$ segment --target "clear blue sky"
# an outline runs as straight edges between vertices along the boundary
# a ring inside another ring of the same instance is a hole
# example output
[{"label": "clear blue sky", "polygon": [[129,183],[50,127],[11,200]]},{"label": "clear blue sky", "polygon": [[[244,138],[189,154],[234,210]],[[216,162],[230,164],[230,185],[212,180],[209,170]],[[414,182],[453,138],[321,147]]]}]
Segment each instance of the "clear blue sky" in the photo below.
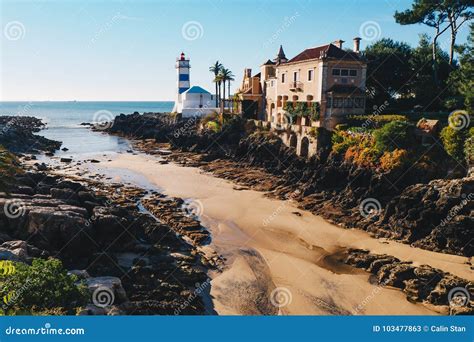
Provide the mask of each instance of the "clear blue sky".
[{"label": "clear blue sky", "polygon": [[[241,81],[244,67],[258,68],[266,59],[274,57],[281,43],[288,58],[308,47],[316,46],[342,38],[350,47],[354,36],[389,37],[416,45],[419,33],[431,31],[423,25],[401,26],[395,23],[392,13],[409,7],[412,0],[270,0],[236,1],[212,0],[180,1],[136,0],[110,1],[68,0],[44,1],[0,0],[1,37],[0,56],[1,78],[0,100],[174,100],[176,77],[174,65],[177,56],[183,51],[191,58],[191,84],[214,90],[208,67],[216,58],[235,73],[237,79],[232,88]],[[465,42],[467,34],[467,24],[459,36],[458,42]],[[362,49],[371,41],[366,39],[362,41]],[[365,33],[360,33],[361,25],[367,29]]]}]

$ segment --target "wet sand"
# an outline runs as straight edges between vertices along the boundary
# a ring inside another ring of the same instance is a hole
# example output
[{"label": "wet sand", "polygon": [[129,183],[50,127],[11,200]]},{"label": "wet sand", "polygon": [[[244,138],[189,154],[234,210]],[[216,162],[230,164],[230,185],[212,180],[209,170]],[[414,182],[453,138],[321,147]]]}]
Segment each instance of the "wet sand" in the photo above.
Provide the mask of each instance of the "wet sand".
[{"label": "wet sand", "polygon": [[362,248],[378,254],[386,253],[405,261],[411,261],[416,265],[427,264],[467,279],[474,280],[473,272],[466,263],[467,258],[427,251],[396,242],[372,238],[365,232],[354,229],[344,229],[329,223],[319,217],[296,208],[295,203],[267,198],[263,193],[250,190],[240,190],[236,185],[203,172],[196,168],[182,167],[172,163],[161,165],[156,157],[143,154],[116,154],[111,162],[102,157],[102,162],[93,166],[94,171],[117,175],[136,175],[152,184],[168,195],[192,200],[199,213],[204,225],[210,229],[212,234],[212,243],[203,249],[212,249],[228,258],[225,271],[212,274],[211,293],[215,311],[219,314],[287,314],[310,315],[345,314],[382,315],[428,315],[437,313],[422,305],[408,302],[401,290],[381,287],[370,283],[368,273],[338,263],[336,256],[348,248]]}]

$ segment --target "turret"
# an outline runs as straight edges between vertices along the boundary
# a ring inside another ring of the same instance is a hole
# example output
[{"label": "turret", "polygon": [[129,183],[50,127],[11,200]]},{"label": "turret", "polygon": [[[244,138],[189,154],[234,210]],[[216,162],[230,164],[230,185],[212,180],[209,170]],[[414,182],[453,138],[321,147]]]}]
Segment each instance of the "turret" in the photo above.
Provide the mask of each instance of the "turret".
[{"label": "turret", "polygon": [[280,45],[280,48],[278,53],[274,61],[277,64],[286,63],[288,60],[285,55],[282,45]]}]

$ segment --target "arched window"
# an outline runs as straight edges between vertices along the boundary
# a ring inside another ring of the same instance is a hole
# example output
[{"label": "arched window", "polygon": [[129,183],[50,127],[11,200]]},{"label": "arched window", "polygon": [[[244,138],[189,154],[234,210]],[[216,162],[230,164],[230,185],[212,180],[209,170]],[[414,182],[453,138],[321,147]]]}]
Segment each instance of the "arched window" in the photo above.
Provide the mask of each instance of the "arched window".
[{"label": "arched window", "polygon": [[306,157],[308,156],[309,144],[309,139],[307,137],[303,137],[301,141],[300,156],[302,157]]},{"label": "arched window", "polygon": [[297,144],[297,139],[296,134],[292,133],[290,136],[289,141],[290,147],[295,148],[296,150]]}]

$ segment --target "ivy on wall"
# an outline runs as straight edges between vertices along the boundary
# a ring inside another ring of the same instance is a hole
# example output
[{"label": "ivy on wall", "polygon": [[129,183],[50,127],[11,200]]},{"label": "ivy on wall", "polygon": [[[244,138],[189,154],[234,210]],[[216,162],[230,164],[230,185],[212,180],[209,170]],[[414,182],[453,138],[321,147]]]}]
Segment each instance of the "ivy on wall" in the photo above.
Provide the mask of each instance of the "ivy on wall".
[{"label": "ivy on wall", "polygon": [[310,102],[312,103],[304,102],[297,102],[287,101],[283,107],[283,108],[288,115],[293,118],[300,117],[304,117],[306,116],[311,118],[311,120],[319,120],[320,114],[320,106],[319,102]]}]

